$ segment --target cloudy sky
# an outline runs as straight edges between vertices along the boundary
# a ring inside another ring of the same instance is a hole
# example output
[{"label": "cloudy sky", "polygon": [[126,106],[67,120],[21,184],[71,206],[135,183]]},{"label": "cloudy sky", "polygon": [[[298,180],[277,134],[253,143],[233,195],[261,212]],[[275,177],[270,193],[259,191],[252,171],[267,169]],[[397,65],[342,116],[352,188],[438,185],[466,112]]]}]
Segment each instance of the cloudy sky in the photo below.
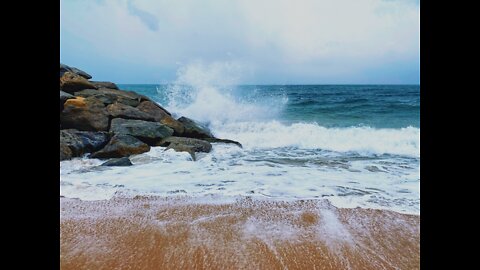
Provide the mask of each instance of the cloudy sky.
[{"label": "cloudy sky", "polygon": [[225,68],[235,72],[239,83],[252,84],[346,84],[350,83],[395,84],[418,84],[420,75],[419,42],[419,0],[159,0],[61,0],[60,45],[61,62],[87,71],[97,80],[106,80],[121,83],[168,83],[176,80],[178,71],[190,65]]}]

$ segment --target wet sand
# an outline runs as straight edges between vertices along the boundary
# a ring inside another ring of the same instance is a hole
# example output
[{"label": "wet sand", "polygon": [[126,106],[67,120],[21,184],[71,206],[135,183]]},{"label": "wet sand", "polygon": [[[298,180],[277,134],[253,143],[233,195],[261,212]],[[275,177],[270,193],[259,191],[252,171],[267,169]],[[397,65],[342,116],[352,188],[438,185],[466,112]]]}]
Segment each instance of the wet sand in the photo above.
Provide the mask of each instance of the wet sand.
[{"label": "wet sand", "polygon": [[326,201],[314,200],[287,202],[262,201],[243,198],[231,203],[206,203],[198,200],[186,198],[137,197],[133,198],[116,198],[105,201],[84,201],[73,199],[61,198],[60,227],[60,257],[61,269],[343,269],[420,269],[420,217],[383,210],[335,208]]}]

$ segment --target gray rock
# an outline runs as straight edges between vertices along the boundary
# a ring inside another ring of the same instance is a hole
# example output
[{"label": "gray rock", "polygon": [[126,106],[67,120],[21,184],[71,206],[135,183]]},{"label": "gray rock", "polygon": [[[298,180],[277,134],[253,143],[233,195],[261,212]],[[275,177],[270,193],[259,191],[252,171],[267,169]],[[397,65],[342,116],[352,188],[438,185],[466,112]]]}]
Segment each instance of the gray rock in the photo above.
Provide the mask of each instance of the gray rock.
[{"label": "gray rock", "polygon": [[118,86],[114,83],[113,82],[95,81],[89,81],[98,88],[106,88],[119,90]]},{"label": "gray rock", "polygon": [[109,116],[104,106],[103,102],[93,97],[86,98],[78,97],[74,99],[68,99],[64,104],[64,108],[60,115],[60,121],[62,128],[72,128],[84,131],[107,131],[109,123]]},{"label": "gray rock", "polygon": [[171,117],[170,113],[164,109],[158,104],[151,101],[142,101],[136,108],[154,117],[154,120],[163,124],[173,129],[174,131],[174,135],[182,135],[184,132],[184,128],[183,124]]},{"label": "gray rock", "polygon": [[115,103],[111,104],[106,107],[108,114],[114,118],[133,119],[149,121],[155,121],[154,117],[134,107],[129,106],[121,103]]},{"label": "gray rock", "polygon": [[120,158],[115,158],[111,159],[106,162],[100,165],[103,166],[129,166],[133,165],[128,157],[124,157]]},{"label": "gray rock", "polygon": [[143,97],[133,92],[127,91],[119,90],[104,88],[99,88],[98,90],[92,89],[86,89],[81,91],[75,92],[75,96],[79,96],[87,98],[88,97],[94,97],[102,101],[106,105],[112,104],[116,102],[120,103],[134,107],[137,107],[143,99]]},{"label": "gray rock", "polygon": [[91,79],[92,77],[92,76],[85,72],[79,69],[74,67],[70,67],[64,64],[60,63],[60,77],[66,72],[71,72],[83,77],[86,79]]},{"label": "gray rock", "polygon": [[202,152],[209,153],[212,149],[212,145],[208,142],[203,140],[191,138],[179,137],[172,136],[161,140],[157,145],[167,147],[167,149],[173,149],[178,152],[187,152],[191,155],[193,160],[196,161],[196,152]]},{"label": "gray rock", "polygon": [[96,151],[104,147],[108,142],[110,138],[109,134],[105,132],[96,132],[80,131],[72,129],[65,130],[60,130],[60,160],[69,159],[72,157],[76,157],[88,153]]},{"label": "gray rock", "polygon": [[134,154],[139,154],[150,151],[150,146],[146,144],[134,137],[126,134],[115,134],[106,146],[102,149],[89,156],[92,158],[114,158],[127,157]]},{"label": "gray rock", "polygon": [[155,143],[164,138],[171,136],[174,130],[166,126],[157,122],[151,122],[139,120],[133,120],[118,118],[114,118],[111,122],[110,132],[117,134],[127,134],[135,137],[150,145],[155,145]]},{"label": "gray rock", "polygon": [[193,120],[186,117],[181,117],[177,120],[182,123],[184,127],[184,131],[183,136],[187,137],[198,138],[202,139],[203,138],[214,138],[214,137],[211,132],[208,128],[198,123]]}]

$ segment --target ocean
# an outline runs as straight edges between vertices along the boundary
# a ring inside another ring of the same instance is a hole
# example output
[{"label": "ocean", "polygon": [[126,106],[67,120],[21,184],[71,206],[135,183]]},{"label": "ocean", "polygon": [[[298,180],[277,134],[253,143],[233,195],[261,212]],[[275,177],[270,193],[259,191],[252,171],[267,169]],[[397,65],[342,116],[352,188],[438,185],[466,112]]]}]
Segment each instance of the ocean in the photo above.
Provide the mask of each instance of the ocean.
[{"label": "ocean", "polygon": [[99,167],[103,161],[84,157],[60,162],[60,196],[85,200],[103,200],[118,196],[152,195],[167,196],[186,196],[213,202],[225,202],[241,197],[283,201],[307,199],[326,199],[336,207],[386,209],[402,213],[420,214],[420,85],[218,85],[209,83],[179,84],[164,85],[119,85],[120,89],[131,90],[150,97],[172,113],[174,117],[186,116],[207,125],[216,137],[239,141],[244,148],[231,144],[214,143],[212,152],[199,154],[198,160],[194,162],[188,153],[167,150],[163,147],[153,147],[150,152],[130,157],[134,167]]}]

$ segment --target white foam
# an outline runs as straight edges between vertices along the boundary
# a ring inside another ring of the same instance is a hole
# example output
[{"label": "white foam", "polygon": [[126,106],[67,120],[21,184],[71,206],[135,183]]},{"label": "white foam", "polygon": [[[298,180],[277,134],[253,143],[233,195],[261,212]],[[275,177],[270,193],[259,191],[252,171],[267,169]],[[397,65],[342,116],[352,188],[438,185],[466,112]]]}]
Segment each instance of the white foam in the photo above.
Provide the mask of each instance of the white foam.
[{"label": "white foam", "polygon": [[420,129],[412,127],[397,129],[379,129],[368,127],[326,128],[313,123],[297,123],[289,125],[283,124],[277,121],[271,121],[267,122],[235,122],[224,124],[213,123],[212,130],[217,137],[223,138],[227,138],[239,141],[247,148],[264,148],[295,147],[307,149],[321,149],[334,151],[347,152],[353,151],[364,154],[389,154],[404,155],[414,157],[419,157],[420,153]]}]

